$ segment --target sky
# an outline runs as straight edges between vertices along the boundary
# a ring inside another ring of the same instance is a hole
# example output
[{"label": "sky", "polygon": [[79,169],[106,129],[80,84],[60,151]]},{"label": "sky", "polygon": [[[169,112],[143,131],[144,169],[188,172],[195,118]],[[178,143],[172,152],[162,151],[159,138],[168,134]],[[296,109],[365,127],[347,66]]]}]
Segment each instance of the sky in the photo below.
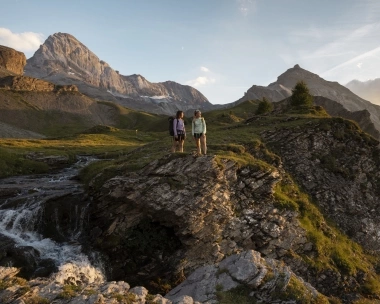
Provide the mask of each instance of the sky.
[{"label": "sky", "polygon": [[50,35],[59,32],[71,34],[86,46],[99,58],[124,75],[140,74],[151,82],[173,81],[196,88],[213,104],[229,103],[240,99],[252,85],[266,86],[276,81],[277,77],[296,64],[326,80],[338,82],[343,85],[354,79],[364,81],[380,77],[380,0],[106,0],[0,0],[1,13],[0,22],[0,44],[24,52],[28,59]]}]

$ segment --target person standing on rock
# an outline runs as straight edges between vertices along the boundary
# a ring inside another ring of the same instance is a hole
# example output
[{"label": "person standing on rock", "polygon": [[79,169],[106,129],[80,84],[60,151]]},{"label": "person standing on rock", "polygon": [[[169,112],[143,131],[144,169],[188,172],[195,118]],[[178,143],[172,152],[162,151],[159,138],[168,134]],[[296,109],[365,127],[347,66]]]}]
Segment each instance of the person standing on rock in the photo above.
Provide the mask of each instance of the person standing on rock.
[{"label": "person standing on rock", "polygon": [[205,155],[207,154],[206,135],[206,124],[205,120],[201,115],[201,111],[199,110],[195,110],[194,115],[192,122],[192,135],[194,138],[196,144],[197,150],[197,156]]},{"label": "person standing on rock", "polygon": [[177,111],[176,116],[176,117],[173,121],[174,139],[173,141],[172,152],[183,152],[184,143],[186,136],[185,126],[184,119],[184,112],[182,111]]}]

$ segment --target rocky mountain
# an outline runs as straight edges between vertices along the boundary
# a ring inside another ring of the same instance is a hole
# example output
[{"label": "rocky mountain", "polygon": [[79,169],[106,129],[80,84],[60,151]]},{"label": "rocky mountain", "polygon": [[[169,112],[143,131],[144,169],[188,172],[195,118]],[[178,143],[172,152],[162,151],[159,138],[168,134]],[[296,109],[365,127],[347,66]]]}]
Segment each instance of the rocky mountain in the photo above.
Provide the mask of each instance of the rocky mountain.
[{"label": "rocky mountain", "polygon": [[[348,89],[337,82],[333,82],[327,81],[315,74],[303,69],[298,65],[293,66],[295,67],[289,69],[278,77],[276,82],[269,84],[267,87],[254,85],[249,89],[241,99],[237,100],[234,104],[238,104],[243,101],[248,100],[256,100],[265,97],[273,102],[277,102],[291,96],[292,90],[297,82],[302,80],[306,83],[310,91],[313,96],[321,96],[336,102],[341,105],[346,109],[351,112],[366,110],[369,112],[371,121],[372,121],[377,131],[380,131],[380,106],[374,104],[356,95]],[[337,111],[336,107],[336,103],[331,104],[327,103],[323,103],[327,112],[332,114]]]},{"label": "rocky mountain", "polygon": [[379,105],[380,103],[380,78],[377,78],[377,79],[365,81],[364,82],[357,80],[353,80],[346,84],[345,86],[353,92],[359,96],[365,99],[370,101],[375,104]]},{"label": "rocky mountain", "polygon": [[[150,114],[127,109],[112,102],[97,101],[81,93],[75,85],[58,85],[48,81],[15,73],[23,71],[26,62],[23,54],[8,48],[0,48],[0,55],[3,59],[0,63],[0,138],[37,138],[63,136],[84,131],[98,125],[106,125],[121,128],[130,128],[144,130],[150,127],[144,121],[144,117],[150,116],[150,120],[162,120],[162,124],[158,124],[154,129],[164,131],[166,127],[165,118]],[[14,73],[6,68],[13,69]]]},{"label": "rocky mountain", "polygon": [[169,81],[158,83],[151,83],[140,75],[121,76],[118,71],[110,67],[105,61],[101,60],[83,44],[70,34],[56,33],[47,38],[45,42],[27,62],[25,69],[25,75],[46,80],[59,85],[76,85],[80,92],[96,99],[116,102],[121,105],[135,109],[156,113],[173,115],[178,109],[186,111],[194,108],[208,109],[212,107],[207,98],[194,88]]}]

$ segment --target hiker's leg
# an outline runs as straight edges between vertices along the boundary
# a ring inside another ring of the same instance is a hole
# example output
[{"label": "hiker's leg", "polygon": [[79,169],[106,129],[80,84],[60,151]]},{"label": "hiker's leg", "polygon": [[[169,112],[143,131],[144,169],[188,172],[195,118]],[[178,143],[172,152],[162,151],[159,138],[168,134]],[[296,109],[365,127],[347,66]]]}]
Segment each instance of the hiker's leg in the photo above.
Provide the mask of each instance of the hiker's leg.
[{"label": "hiker's leg", "polygon": [[206,135],[202,135],[200,141],[201,139],[201,145],[203,154],[206,155],[207,153],[207,148],[206,139]]},{"label": "hiker's leg", "polygon": [[173,154],[176,150],[176,148],[177,142],[176,142],[174,137],[172,137],[172,146],[171,151]]},{"label": "hiker's leg", "polygon": [[184,140],[182,139],[180,139],[179,144],[179,152],[183,152],[184,142]]},{"label": "hiker's leg", "polygon": [[201,155],[199,154],[201,154],[200,139],[201,138],[195,138],[196,145],[197,149],[197,154]]}]

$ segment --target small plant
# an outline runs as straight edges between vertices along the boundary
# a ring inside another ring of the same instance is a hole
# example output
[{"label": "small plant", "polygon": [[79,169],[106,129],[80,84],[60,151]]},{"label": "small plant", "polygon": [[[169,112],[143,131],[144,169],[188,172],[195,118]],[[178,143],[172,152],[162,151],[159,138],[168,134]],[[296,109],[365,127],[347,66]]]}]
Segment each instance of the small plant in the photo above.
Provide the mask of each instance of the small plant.
[{"label": "small plant", "polygon": [[249,296],[251,290],[247,287],[243,285],[238,286],[238,287],[231,289],[227,291],[217,291],[216,294],[217,299],[219,304],[232,304],[230,303],[239,304],[255,304],[256,302],[255,298]]},{"label": "small plant", "polygon": [[362,289],[363,293],[367,295],[380,295],[380,285],[379,278],[373,277],[371,277],[363,284]]},{"label": "small plant", "polygon": [[10,282],[6,280],[0,280],[0,290],[4,290],[11,286]]},{"label": "small plant", "polygon": [[76,296],[79,291],[81,290],[81,288],[80,286],[72,285],[64,285],[63,287],[63,291],[60,293],[59,293],[57,297],[63,299],[67,299],[67,300],[72,298]]},{"label": "small plant", "polygon": [[218,277],[222,274],[224,273],[228,273],[228,270],[225,268],[219,268],[216,274],[217,278]]},{"label": "small plant", "polygon": [[114,292],[110,294],[110,298],[116,299],[119,302],[126,304],[132,304],[136,302],[136,295],[132,293],[122,294]]},{"label": "small plant", "polygon": [[90,296],[99,293],[95,290],[90,288],[91,289],[85,289],[83,292],[84,295]]},{"label": "small plant", "polygon": [[145,298],[146,304],[157,304],[157,301],[155,301],[156,296],[155,298],[155,296],[151,294],[147,294]]},{"label": "small plant", "polygon": [[305,304],[329,304],[328,299],[324,296],[319,294],[315,296],[312,292],[305,287],[302,282],[297,279],[293,276],[291,276],[290,280],[284,291],[282,288],[278,288],[274,295],[280,299],[285,300],[294,300],[298,303]]},{"label": "small plant", "polygon": [[45,298],[38,296],[34,296],[28,299],[24,299],[25,304],[48,304],[51,302],[46,298]]},{"label": "small plant", "polygon": [[331,257],[335,264],[342,273],[349,275],[354,275],[356,270],[355,267],[349,259],[349,257],[338,248],[336,248],[332,254]]},{"label": "small plant", "polygon": [[217,284],[215,287],[216,292],[220,292],[224,290],[224,288],[222,284]]}]

